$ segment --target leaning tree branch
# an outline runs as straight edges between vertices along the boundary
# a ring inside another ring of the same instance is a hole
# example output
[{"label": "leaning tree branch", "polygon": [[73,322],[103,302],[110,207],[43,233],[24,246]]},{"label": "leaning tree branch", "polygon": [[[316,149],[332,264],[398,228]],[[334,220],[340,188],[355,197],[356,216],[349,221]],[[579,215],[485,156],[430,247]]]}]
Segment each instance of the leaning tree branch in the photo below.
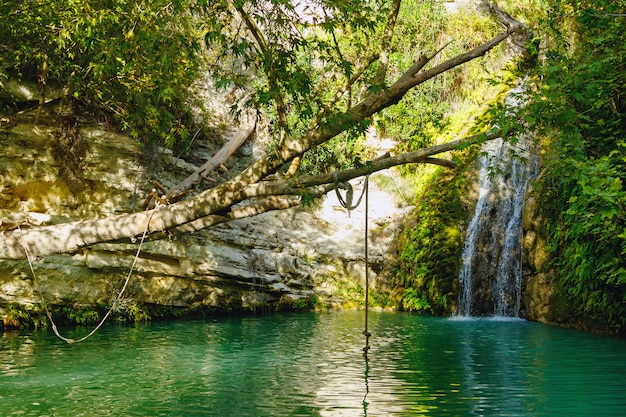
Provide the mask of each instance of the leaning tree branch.
[{"label": "leaning tree branch", "polygon": [[394,156],[390,156],[366,162],[362,167],[304,177],[295,178],[273,181],[263,181],[247,186],[243,192],[244,198],[251,198],[270,195],[301,194],[306,190],[312,187],[328,184],[334,186],[335,181],[344,182],[396,166],[414,163],[422,163],[439,165],[449,168],[453,168],[457,165],[452,161],[440,158],[432,158],[436,155],[463,147],[502,137],[502,131],[498,130],[487,133],[475,135],[411,152]]},{"label": "leaning tree branch", "polygon": [[[305,181],[265,181],[247,188],[245,195],[252,200],[238,207],[234,207],[224,215],[211,215],[200,218],[172,229],[172,231],[179,233],[188,233],[198,231],[219,224],[242,218],[250,217],[276,210],[282,210],[297,206],[302,203],[302,194],[307,193],[317,198],[325,195],[336,187],[335,182],[327,183],[328,175],[324,174],[305,178]],[[378,171],[385,168],[375,169],[380,165],[376,163],[376,167],[369,165],[365,171],[357,169],[344,171],[337,173],[342,182]],[[450,168],[454,167],[455,163],[449,160],[429,157],[414,158],[408,157],[415,163],[426,163],[439,165]],[[383,165],[396,166],[395,162],[387,161]],[[396,158],[387,158],[388,159],[398,161],[403,158]],[[305,188],[302,183],[311,184]]]},{"label": "leaning tree branch", "polygon": [[514,24],[505,31],[490,40],[467,52],[452,58],[432,68],[422,71],[424,67],[435,55],[429,57],[423,56],[407,71],[386,91],[382,91],[376,94],[369,96],[360,103],[354,106],[348,113],[354,118],[362,119],[370,116],[380,111],[385,108],[398,103],[409,90],[436,76],[472,60],[484,55],[513,33],[522,28],[521,24]]},{"label": "leaning tree branch", "polygon": [[[307,150],[331,139],[350,127],[356,122],[364,120],[388,107],[398,103],[409,90],[451,69],[484,55],[513,33],[521,28],[521,23],[513,26],[490,40],[467,52],[450,59],[428,70],[422,70],[435,55],[429,57],[424,55],[416,62],[395,82],[388,89],[372,93],[344,113],[330,115],[326,114],[314,120],[308,131],[310,133],[297,140],[293,140],[288,149],[282,149],[278,157],[283,163],[303,154]],[[345,124],[335,122],[336,120],[345,120]]]},{"label": "leaning tree branch", "polygon": [[302,178],[273,181],[265,181],[248,186],[244,192],[245,198],[252,199],[247,203],[233,208],[227,213],[223,215],[212,215],[201,218],[175,228],[176,232],[187,233],[204,229],[214,225],[231,221],[237,219],[254,216],[270,211],[287,209],[301,204],[301,196],[306,193],[318,198],[325,195],[336,187],[336,182],[346,182],[355,178],[371,174],[395,166],[413,163],[422,163],[438,165],[449,168],[453,168],[457,165],[450,160],[429,156],[501,137],[501,131],[494,131],[489,133],[476,135],[413,152],[394,156],[387,156],[366,163],[363,167],[336,172],[309,176]]}]

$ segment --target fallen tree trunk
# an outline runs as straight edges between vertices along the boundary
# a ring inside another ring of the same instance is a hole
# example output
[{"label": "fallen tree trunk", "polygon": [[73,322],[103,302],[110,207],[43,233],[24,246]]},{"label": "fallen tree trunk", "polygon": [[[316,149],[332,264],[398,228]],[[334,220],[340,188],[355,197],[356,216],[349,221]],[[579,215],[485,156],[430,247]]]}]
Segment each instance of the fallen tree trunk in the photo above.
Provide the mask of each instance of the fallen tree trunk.
[{"label": "fallen tree trunk", "polygon": [[[343,182],[395,166],[412,163],[432,163],[449,167],[455,165],[451,161],[431,157],[443,152],[499,137],[499,133],[477,135],[409,153],[387,157],[366,163],[363,167],[306,177],[272,181],[264,181],[239,188],[231,181],[212,188],[191,199],[166,206],[159,206],[153,210],[92,220],[86,220],[62,224],[5,230],[0,235],[0,258],[11,259],[26,259],[26,248],[35,258],[58,253],[71,253],[93,244],[137,237],[147,230],[148,234],[173,230],[180,232],[191,232],[239,218],[254,216],[264,212],[292,207],[300,203],[300,196],[307,191],[315,196],[321,196],[334,188],[336,181]],[[233,207],[236,203],[257,198],[249,204]]]},{"label": "fallen tree trunk", "polygon": [[194,188],[211,172],[222,164],[247,141],[254,132],[256,124],[248,120],[228,142],[210,159],[184,180],[169,190],[165,196],[167,201],[176,201],[181,195]]}]

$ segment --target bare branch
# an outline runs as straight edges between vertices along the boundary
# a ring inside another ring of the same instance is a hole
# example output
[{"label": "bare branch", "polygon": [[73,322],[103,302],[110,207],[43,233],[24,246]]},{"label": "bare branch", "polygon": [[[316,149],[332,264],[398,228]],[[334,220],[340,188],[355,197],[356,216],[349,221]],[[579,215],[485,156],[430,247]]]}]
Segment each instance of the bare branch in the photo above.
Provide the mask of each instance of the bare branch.
[{"label": "bare branch", "polygon": [[166,199],[171,202],[175,200],[181,195],[197,185],[201,180],[223,163],[254,133],[255,127],[255,123],[248,123],[243,126],[231,140],[225,145],[209,160],[183,181],[169,190],[166,195]]}]

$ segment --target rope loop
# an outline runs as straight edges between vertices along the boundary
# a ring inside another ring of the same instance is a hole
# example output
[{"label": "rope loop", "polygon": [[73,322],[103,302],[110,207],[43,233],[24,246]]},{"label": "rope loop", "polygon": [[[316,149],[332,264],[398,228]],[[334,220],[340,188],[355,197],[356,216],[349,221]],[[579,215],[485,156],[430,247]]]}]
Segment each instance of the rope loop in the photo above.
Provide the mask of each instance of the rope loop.
[{"label": "rope loop", "polygon": [[[335,187],[335,191],[338,199],[342,207],[346,208],[349,216],[351,211],[357,208],[360,204],[365,193],[365,191],[368,187],[368,183],[369,175],[365,175],[364,185],[360,196],[355,204],[353,204],[354,191],[352,185],[348,182],[338,182],[338,173],[334,171],[333,176]],[[346,195],[345,200],[339,190],[341,189],[346,191]]]},{"label": "rope loop", "polygon": [[[365,176],[362,192],[356,204],[352,204],[353,198],[353,188],[349,182],[344,183],[338,181],[338,174],[334,171],[333,176],[336,195],[341,205],[348,210],[348,214],[350,217],[350,211],[358,207],[360,204],[364,195],[365,195],[364,243],[365,277],[365,320],[363,334],[366,339],[365,346],[363,349],[363,355],[367,360],[367,354],[370,349],[369,340],[372,335],[368,328],[369,304],[369,253],[368,242],[369,202],[369,174]],[[344,199],[338,189],[346,190],[346,198]]]}]

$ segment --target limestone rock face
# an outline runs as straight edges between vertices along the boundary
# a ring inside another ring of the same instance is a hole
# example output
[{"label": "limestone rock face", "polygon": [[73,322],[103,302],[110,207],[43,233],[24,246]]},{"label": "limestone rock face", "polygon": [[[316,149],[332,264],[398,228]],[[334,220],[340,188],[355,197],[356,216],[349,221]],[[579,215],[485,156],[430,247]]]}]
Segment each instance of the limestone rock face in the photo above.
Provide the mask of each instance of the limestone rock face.
[{"label": "limestone rock face", "polygon": [[539,232],[542,220],[539,213],[536,199],[529,192],[526,197],[524,216],[523,263],[522,269],[523,277],[523,303],[526,319],[542,322],[554,322],[560,320],[555,315],[553,297],[553,287],[550,274],[545,267],[549,255]]},{"label": "limestone rock face", "polygon": [[[313,210],[300,207],[231,222],[188,235],[168,235],[143,243],[132,275],[119,307],[156,306],[203,311],[251,311],[292,306],[300,301],[311,301],[340,306],[345,300],[343,287],[364,285],[364,204],[348,215],[332,193]],[[0,227],[9,228],[16,224],[28,225],[51,224],[139,211],[154,178],[167,187],[175,184],[195,169],[193,165],[164,150],[150,153],[124,135],[108,132],[97,126],[82,128],[77,136],[82,152],[59,152],[59,127],[22,123],[0,130]],[[119,291],[135,259],[139,242],[96,244],[73,254],[48,256],[34,261],[35,279],[26,261],[0,260],[0,310],[11,304],[26,306],[40,306],[41,296],[49,306],[89,307],[108,308]],[[389,194],[381,191],[370,180],[370,277],[375,289],[385,285],[376,275],[388,255],[394,228],[392,222],[402,214]],[[355,181],[355,195],[363,185]]]}]

